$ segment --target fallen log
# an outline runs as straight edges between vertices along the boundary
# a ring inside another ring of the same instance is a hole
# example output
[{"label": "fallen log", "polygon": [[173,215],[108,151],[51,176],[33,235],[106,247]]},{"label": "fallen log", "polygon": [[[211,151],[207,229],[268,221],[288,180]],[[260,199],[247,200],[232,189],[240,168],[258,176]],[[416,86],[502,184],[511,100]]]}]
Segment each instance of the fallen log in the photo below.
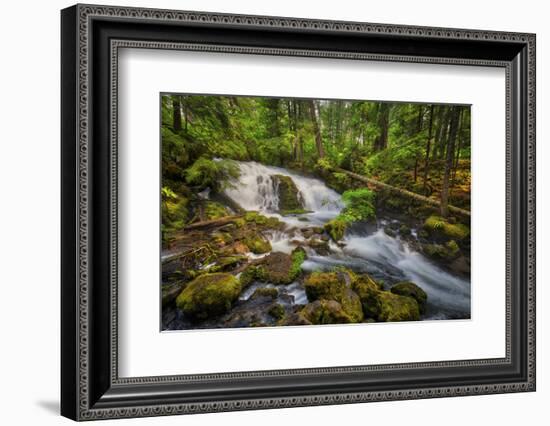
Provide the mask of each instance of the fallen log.
[{"label": "fallen log", "polygon": [[242,218],[242,215],[236,215],[232,216],[227,216],[217,219],[208,220],[194,223],[187,225],[183,228],[184,231],[209,228],[222,226],[233,222],[237,219]]},{"label": "fallen log", "polygon": [[[403,189],[390,185],[362,175],[357,174],[341,168],[334,168],[335,171],[346,174],[352,178],[360,181],[369,184],[398,193],[409,198],[435,206],[439,208],[441,207],[440,201]],[[470,211],[456,207],[457,206],[448,205],[448,211],[465,216],[470,217],[471,215]]]}]

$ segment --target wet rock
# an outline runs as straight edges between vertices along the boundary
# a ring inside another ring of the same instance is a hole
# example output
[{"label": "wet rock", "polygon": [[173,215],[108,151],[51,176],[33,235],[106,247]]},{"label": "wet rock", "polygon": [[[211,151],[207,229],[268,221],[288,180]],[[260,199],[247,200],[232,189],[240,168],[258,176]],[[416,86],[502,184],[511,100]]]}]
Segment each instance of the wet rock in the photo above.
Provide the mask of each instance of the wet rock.
[{"label": "wet rock", "polygon": [[279,211],[283,214],[300,214],[305,212],[304,207],[303,199],[292,178],[284,175],[277,174],[271,176],[274,184],[278,192],[279,204]]},{"label": "wet rock", "polygon": [[337,217],[328,222],[324,225],[324,229],[331,238],[336,242],[340,241],[344,237],[348,224],[343,220]]},{"label": "wet rock", "polygon": [[359,322],[363,320],[363,314],[361,301],[358,295],[350,288],[352,279],[349,273],[345,272],[314,272],[308,276],[304,282],[304,286],[309,301],[320,300],[330,300],[337,301],[348,317],[350,322]]},{"label": "wet rock", "polygon": [[285,311],[284,307],[280,304],[276,303],[277,304],[272,305],[269,310],[268,313],[277,320],[281,320],[285,315]]},{"label": "wet rock", "polygon": [[273,252],[254,265],[249,266],[241,275],[241,282],[246,285],[255,280],[270,283],[277,285],[284,285],[292,283],[298,276],[301,271],[301,266],[306,258],[305,250],[301,247],[297,247],[290,255],[280,252]]},{"label": "wet rock", "polygon": [[241,283],[233,275],[225,273],[214,273],[201,275],[188,284],[184,290],[180,293],[176,299],[176,305],[186,316],[201,320],[221,315],[229,311],[232,305],[237,299],[241,291]]},{"label": "wet rock", "polygon": [[311,325],[312,325],[312,322],[307,319],[301,312],[293,312],[286,316],[279,324],[285,326]]},{"label": "wet rock", "polygon": [[419,308],[421,314],[425,313],[426,308],[427,296],[426,292],[414,283],[405,281],[396,284],[391,288],[391,292],[398,295],[411,297],[417,301]]},{"label": "wet rock", "polygon": [[162,286],[162,305],[163,307],[172,303],[180,293],[185,285],[184,281],[165,285]]},{"label": "wet rock", "polygon": [[383,291],[377,296],[380,304],[380,313],[378,317],[379,321],[389,322],[400,321],[418,321],[420,318],[420,311],[418,303],[412,297],[402,296],[387,291]]},{"label": "wet rock", "polygon": [[215,264],[209,268],[208,267],[208,272],[223,272],[230,271],[234,269],[247,262],[248,258],[246,256],[238,255],[236,256],[225,256],[217,258]]},{"label": "wet rock", "polygon": [[470,269],[470,264],[468,260],[465,256],[460,256],[452,261],[449,266],[450,269],[455,272],[464,276],[468,276],[469,278],[471,267]]},{"label": "wet rock", "polygon": [[330,254],[331,250],[328,242],[318,239],[313,238],[307,241],[307,245],[311,248],[318,254],[322,256],[326,256]]},{"label": "wet rock", "polygon": [[466,239],[470,234],[470,230],[468,226],[460,223],[451,223],[443,218],[435,215],[427,218],[422,227],[430,234],[430,236],[442,238],[445,240],[450,240],[461,241]]},{"label": "wet rock", "polygon": [[262,254],[270,252],[272,249],[270,242],[266,238],[259,234],[251,234],[241,241],[242,243],[247,246],[252,253],[257,254]]},{"label": "wet rock", "polygon": [[271,299],[276,299],[278,295],[278,290],[275,288],[262,287],[255,290],[250,299],[254,299],[260,297],[267,297]]},{"label": "wet rock", "polygon": [[310,303],[303,308],[300,313],[307,321],[313,324],[341,324],[354,322],[350,316],[345,312],[341,304],[333,300],[317,300],[311,303]]},{"label": "wet rock", "polygon": [[364,315],[367,318],[379,319],[381,311],[381,304],[379,300],[379,296],[382,290],[381,286],[368,275],[366,273],[355,278],[352,283],[352,288],[359,297]]}]

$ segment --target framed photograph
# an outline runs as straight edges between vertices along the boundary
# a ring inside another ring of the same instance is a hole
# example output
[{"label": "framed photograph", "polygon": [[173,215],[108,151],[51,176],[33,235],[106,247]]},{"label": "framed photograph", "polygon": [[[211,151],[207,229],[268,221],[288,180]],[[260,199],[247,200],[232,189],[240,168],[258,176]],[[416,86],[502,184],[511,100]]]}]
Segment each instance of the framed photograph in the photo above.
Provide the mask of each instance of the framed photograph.
[{"label": "framed photograph", "polygon": [[62,313],[62,415],[75,420],[84,420],[530,391],[535,391],[535,35],[517,33],[115,7],[78,5],[62,10]]}]

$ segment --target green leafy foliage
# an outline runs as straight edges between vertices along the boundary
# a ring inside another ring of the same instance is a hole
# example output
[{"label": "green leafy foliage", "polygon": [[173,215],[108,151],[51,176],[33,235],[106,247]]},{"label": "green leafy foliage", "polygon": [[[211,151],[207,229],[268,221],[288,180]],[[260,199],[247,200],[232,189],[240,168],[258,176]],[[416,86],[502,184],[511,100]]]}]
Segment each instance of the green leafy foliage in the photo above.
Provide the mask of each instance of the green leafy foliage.
[{"label": "green leafy foliage", "polygon": [[374,207],[375,196],[374,192],[367,188],[362,188],[355,190],[348,190],[342,194],[342,198],[346,206],[345,207],[340,215],[345,221],[350,222],[365,221],[375,217],[375,205]]},{"label": "green leafy foliage", "polygon": [[239,170],[235,163],[228,160],[212,160],[202,157],[193,163],[185,172],[185,179],[188,184],[193,186],[200,190],[207,188],[209,188],[215,191],[220,191],[229,185],[231,179],[239,178]]}]

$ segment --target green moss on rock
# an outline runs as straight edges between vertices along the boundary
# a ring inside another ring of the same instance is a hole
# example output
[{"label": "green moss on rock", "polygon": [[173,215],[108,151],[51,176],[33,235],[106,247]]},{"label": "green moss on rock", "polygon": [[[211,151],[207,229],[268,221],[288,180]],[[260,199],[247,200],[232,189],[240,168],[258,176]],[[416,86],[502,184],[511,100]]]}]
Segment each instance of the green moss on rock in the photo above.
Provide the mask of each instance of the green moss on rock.
[{"label": "green moss on rock", "polygon": [[336,324],[353,323],[352,319],[344,310],[341,304],[333,300],[317,300],[311,303],[310,303],[303,308],[300,313],[307,321],[313,324]]},{"label": "green moss on rock", "polygon": [[338,217],[331,220],[324,225],[324,229],[332,239],[336,242],[340,241],[344,237],[347,226],[347,222]]},{"label": "green moss on rock", "polygon": [[256,289],[251,297],[253,300],[253,298],[262,297],[268,297],[272,299],[273,299],[277,298],[278,294],[278,290],[276,288],[270,287],[272,288],[266,287],[263,287]]},{"label": "green moss on rock", "polygon": [[260,234],[255,234],[253,233],[241,241],[249,248],[252,253],[257,254],[262,254],[270,252],[272,249],[271,243]]},{"label": "green moss on rock", "polygon": [[364,274],[362,275],[356,276],[352,283],[352,288],[359,297],[364,315],[367,318],[379,319],[378,318],[381,312],[381,304],[378,298],[382,290],[379,284],[374,281],[368,274]]},{"label": "green moss on rock", "polygon": [[401,282],[396,284],[391,288],[391,292],[398,295],[412,297],[418,303],[421,314],[425,313],[427,300],[427,295],[425,291],[417,285],[411,282]]},{"label": "green moss on rock", "polygon": [[237,300],[242,288],[240,281],[230,274],[224,273],[213,273],[199,276],[189,283],[176,299],[176,305],[183,313],[189,317],[202,320],[222,315],[229,311],[233,303]]},{"label": "green moss on rock", "polygon": [[443,236],[449,239],[461,241],[468,237],[470,235],[470,231],[469,227],[463,224],[457,223],[454,224],[450,223],[443,218],[442,217],[433,215],[427,218],[424,224],[424,229],[430,233],[430,234]]},{"label": "green moss on rock", "polygon": [[459,256],[460,251],[454,249],[456,248],[451,245],[450,249],[446,244],[422,244],[421,246],[424,253],[429,257],[435,260],[441,260],[446,262],[450,262]]},{"label": "green moss on rock", "polygon": [[255,224],[262,229],[278,229],[285,225],[275,217],[268,217],[261,214],[256,211],[247,211],[244,216],[242,226],[246,225],[246,223]]},{"label": "green moss on rock", "polygon": [[411,297],[398,295],[387,291],[379,292],[378,298],[380,305],[380,313],[378,317],[379,321],[389,322],[402,321],[416,321],[420,319],[420,311],[418,303]]},{"label": "green moss on rock", "polygon": [[285,315],[285,311],[284,307],[280,304],[276,303],[268,310],[269,315],[270,315],[277,320],[281,320]]},{"label": "green moss on rock", "polygon": [[212,220],[221,218],[229,215],[229,211],[226,207],[219,203],[214,201],[207,201],[204,208],[205,215],[207,220]]},{"label": "green moss on rock", "polygon": [[208,272],[217,272],[228,271],[232,270],[246,262],[249,259],[245,256],[224,256],[216,259],[215,265],[214,265],[208,269]]},{"label": "green moss on rock", "polygon": [[280,252],[273,252],[262,260],[259,264],[248,268],[241,274],[241,281],[247,285],[254,280],[270,283],[277,285],[284,285],[292,283],[298,276],[301,271],[301,266],[306,257],[305,250],[299,247],[294,250],[291,255]]},{"label": "green moss on rock", "polygon": [[343,278],[336,272],[313,272],[304,280],[304,286],[308,300],[313,301],[319,299],[336,300],[340,298],[346,287],[346,284]]},{"label": "green moss on rock", "polygon": [[341,306],[344,312],[349,316],[350,322],[361,322],[364,316],[360,297],[350,288],[352,278],[352,274],[346,271],[339,271],[337,272],[314,272],[308,276],[304,282],[304,286],[308,300],[312,301],[319,300],[330,300],[337,301]]},{"label": "green moss on rock", "polygon": [[305,212],[302,198],[300,193],[291,177],[283,175],[277,174],[272,176],[273,181],[278,191],[279,205],[278,207],[280,212],[297,212],[295,211]]}]

